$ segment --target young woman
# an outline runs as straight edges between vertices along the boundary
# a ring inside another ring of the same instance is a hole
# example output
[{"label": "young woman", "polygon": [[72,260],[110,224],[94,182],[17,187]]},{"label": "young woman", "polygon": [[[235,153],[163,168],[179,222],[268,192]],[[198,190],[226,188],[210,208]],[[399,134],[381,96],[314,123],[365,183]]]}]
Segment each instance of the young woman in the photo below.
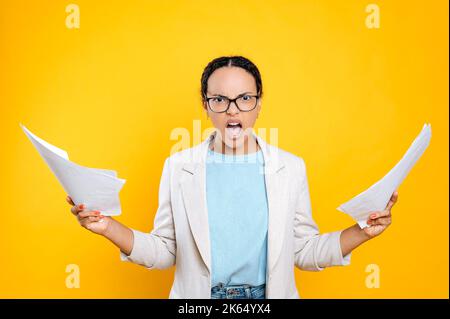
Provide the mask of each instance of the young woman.
[{"label": "young woman", "polygon": [[145,233],[129,228],[112,218],[103,216],[100,211],[90,211],[82,204],[76,205],[67,197],[71,210],[83,227],[108,239],[119,248],[122,260],[136,263],[151,269],[164,269],[176,264],[175,276],[169,298],[224,298],[231,299],[300,298],[295,284],[294,267],[311,271],[319,271],[327,267],[349,264],[352,251],[364,242],[381,234],[391,223],[391,209],[397,200],[398,192],[394,193],[384,211],[373,212],[368,219],[368,227],[362,229],[356,224],[342,231],[320,234],[312,216],[305,162],[301,158],[268,144],[252,130],[261,108],[262,84],[260,73],[252,61],[240,56],[214,58],[205,68],[201,80],[201,90],[204,109],[216,129],[205,141],[194,147],[171,155],[165,161],[159,191],[159,204],[152,232]]}]

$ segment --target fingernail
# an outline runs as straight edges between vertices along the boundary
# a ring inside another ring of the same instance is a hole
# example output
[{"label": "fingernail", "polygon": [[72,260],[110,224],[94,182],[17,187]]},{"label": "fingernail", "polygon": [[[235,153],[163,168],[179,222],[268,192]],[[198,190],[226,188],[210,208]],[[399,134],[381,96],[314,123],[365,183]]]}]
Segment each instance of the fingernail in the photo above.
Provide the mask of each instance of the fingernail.
[{"label": "fingernail", "polygon": [[81,204],[80,207],[82,209],[86,208],[85,207],[84,204]]},{"label": "fingernail", "polygon": [[372,217],[372,219],[376,217],[376,214],[372,214],[370,217],[371,219]]},{"label": "fingernail", "polygon": [[100,218],[104,218],[106,216],[100,215]]}]

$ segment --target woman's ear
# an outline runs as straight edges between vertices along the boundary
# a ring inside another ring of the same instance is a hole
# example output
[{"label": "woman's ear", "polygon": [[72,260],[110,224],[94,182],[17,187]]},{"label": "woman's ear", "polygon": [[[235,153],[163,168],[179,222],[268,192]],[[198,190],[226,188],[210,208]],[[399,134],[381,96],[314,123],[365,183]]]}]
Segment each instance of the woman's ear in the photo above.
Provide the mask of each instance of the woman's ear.
[{"label": "woman's ear", "polygon": [[203,101],[202,106],[203,104],[203,108],[205,112],[207,119],[209,118],[208,109],[205,101]]},{"label": "woman's ear", "polygon": [[259,114],[259,113],[261,110],[261,99],[259,99],[257,103],[257,118]]}]

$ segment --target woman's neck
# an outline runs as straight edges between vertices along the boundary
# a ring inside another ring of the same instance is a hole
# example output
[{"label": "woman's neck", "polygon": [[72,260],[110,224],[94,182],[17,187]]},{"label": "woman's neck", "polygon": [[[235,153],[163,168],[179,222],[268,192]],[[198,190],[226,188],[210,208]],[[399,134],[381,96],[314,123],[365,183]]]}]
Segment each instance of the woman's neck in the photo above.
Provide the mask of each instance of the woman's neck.
[{"label": "woman's neck", "polygon": [[250,135],[241,145],[235,148],[230,147],[222,140],[216,136],[210,146],[211,150],[216,152],[228,155],[243,155],[247,154],[254,153],[260,150],[260,147],[256,139],[253,135]]}]

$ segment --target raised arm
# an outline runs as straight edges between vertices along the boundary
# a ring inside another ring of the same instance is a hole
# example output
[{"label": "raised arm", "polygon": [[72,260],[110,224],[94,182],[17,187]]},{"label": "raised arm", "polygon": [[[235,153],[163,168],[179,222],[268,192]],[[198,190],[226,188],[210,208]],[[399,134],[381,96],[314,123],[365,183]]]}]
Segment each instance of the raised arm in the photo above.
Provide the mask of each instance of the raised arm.
[{"label": "raised arm", "polygon": [[344,255],[348,254],[363,243],[381,234],[391,224],[392,220],[391,210],[393,206],[394,206],[398,199],[398,191],[395,191],[392,195],[384,211],[375,211],[371,213],[367,221],[368,227],[361,229],[358,224],[356,224],[346,229],[342,232],[340,240],[342,251]]},{"label": "raised arm", "polygon": [[92,211],[86,210],[84,204],[75,205],[69,195],[65,200],[72,206],[71,211],[76,217],[81,226],[96,234],[101,235],[108,239],[118,247],[125,254],[130,254],[133,246],[133,233],[131,229],[117,221],[111,217],[103,216],[100,211]]},{"label": "raised arm", "polygon": [[168,158],[165,162],[159,188],[159,200],[158,209],[155,218],[153,230],[149,233],[143,232],[127,227],[111,217],[103,216],[97,211],[86,211],[84,205],[74,205],[69,196],[67,200],[72,206],[71,212],[77,217],[80,224],[87,229],[108,239],[120,249],[120,256],[122,261],[129,261],[144,266],[149,269],[155,268],[160,269],[167,268],[175,264],[176,247],[176,243],[170,195],[170,176],[169,161]]},{"label": "raised arm", "polygon": [[344,230],[328,233],[320,234],[317,226],[312,216],[309,188],[304,160],[300,158],[299,169],[299,175],[300,183],[298,191],[298,202],[296,207],[294,228],[295,240],[295,258],[296,266],[301,269],[313,271],[318,271],[322,270],[326,267],[348,265],[350,262],[351,252],[363,243],[381,234],[391,223],[391,209],[398,199],[398,191],[394,192],[384,211],[375,211],[371,213],[367,222],[369,227],[362,229],[356,224]]}]

